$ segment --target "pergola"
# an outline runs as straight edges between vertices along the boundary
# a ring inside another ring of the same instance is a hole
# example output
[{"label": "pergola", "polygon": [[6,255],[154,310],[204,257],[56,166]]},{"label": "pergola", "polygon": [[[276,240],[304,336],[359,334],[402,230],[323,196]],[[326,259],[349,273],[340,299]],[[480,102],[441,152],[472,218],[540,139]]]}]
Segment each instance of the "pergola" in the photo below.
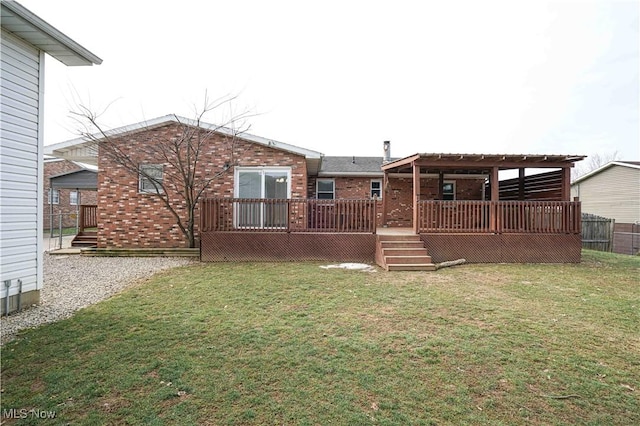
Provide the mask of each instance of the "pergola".
[{"label": "pergola", "polygon": [[[78,223],[81,231],[84,227],[84,209],[81,202],[81,194],[80,190],[91,191],[97,191],[97,171],[88,169],[74,170],[76,171],[67,172],[52,176],[49,178],[50,184],[50,190],[67,189],[78,191],[77,209],[80,215]],[[53,205],[50,205],[50,214],[53,215]],[[94,208],[96,206],[89,206]]]},{"label": "pergola", "polygon": [[[437,199],[442,201],[445,175],[474,175],[487,176],[490,190],[489,201],[500,201],[499,170],[518,170],[517,187],[517,200],[527,200],[527,178],[525,172],[527,168],[543,169],[559,169],[561,177],[560,184],[555,196],[557,201],[570,201],[571,168],[574,167],[574,163],[585,158],[584,156],[570,155],[524,155],[506,154],[502,155],[490,154],[446,154],[420,153],[387,163],[382,166],[384,174],[384,188],[388,188],[390,174],[402,174],[411,176],[413,183],[413,227],[417,232],[418,214],[417,204],[420,200],[420,178],[426,175],[439,178]],[[383,197],[383,222],[386,223],[388,197]],[[546,185],[544,181],[537,183],[538,187]],[[557,186],[557,176],[553,181]]]}]

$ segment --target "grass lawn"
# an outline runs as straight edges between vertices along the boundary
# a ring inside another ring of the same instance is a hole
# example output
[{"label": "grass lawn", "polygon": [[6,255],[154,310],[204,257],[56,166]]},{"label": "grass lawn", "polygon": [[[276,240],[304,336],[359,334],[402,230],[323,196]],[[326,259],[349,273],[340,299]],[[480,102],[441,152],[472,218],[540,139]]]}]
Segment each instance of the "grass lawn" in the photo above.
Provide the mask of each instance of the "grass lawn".
[{"label": "grass lawn", "polygon": [[640,258],[585,251],[581,265],[469,265],[432,272],[362,272],[319,268],[319,264],[202,264],[165,272],[107,301],[78,312],[73,318],[22,333],[19,339],[2,347],[2,419],[12,425],[8,410],[34,410],[21,422],[41,424],[36,417],[52,410],[57,416],[45,424],[350,424],[592,424],[640,425]]}]

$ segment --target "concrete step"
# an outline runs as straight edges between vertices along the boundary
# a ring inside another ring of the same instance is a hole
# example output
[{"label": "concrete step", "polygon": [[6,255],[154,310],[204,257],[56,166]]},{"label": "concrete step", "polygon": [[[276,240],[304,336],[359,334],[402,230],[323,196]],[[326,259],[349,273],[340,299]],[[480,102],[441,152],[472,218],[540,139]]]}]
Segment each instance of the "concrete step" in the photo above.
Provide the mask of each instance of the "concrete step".
[{"label": "concrete step", "polygon": [[385,262],[387,265],[396,264],[429,264],[433,262],[430,256],[385,256]]},{"label": "concrete step", "polygon": [[423,264],[389,264],[386,269],[389,271],[435,271],[436,269],[434,264],[430,263]]}]

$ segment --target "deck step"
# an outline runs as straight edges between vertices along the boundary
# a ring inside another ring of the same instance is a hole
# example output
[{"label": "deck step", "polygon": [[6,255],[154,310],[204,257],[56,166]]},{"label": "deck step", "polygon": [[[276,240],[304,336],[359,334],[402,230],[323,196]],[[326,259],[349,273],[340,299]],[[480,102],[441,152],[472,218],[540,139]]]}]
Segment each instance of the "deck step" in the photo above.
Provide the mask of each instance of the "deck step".
[{"label": "deck step", "polygon": [[435,271],[436,269],[435,265],[431,263],[427,263],[423,264],[389,264],[386,269],[389,271]]},{"label": "deck step", "polygon": [[376,260],[380,266],[389,271],[434,271],[436,268],[420,236],[416,235],[404,234],[406,235],[378,235],[378,240],[376,256]]},{"label": "deck step", "polygon": [[421,240],[417,241],[381,241],[380,244],[383,249],[388,248],[423,248],[424,246],[423,242]]},{"label": "deck step", "polygon": [[86,231],[80,233],[74,237],[71,243],[71,247],[93,247],[97,246],[97,232],[93,231]]},{"label": "deck step", "polygon": [[385,256],[384,258],[386,265],[397,264],[429,264],[433,262],[430,256],[425,256],[421,255],[419,256]]},{"label": "deck step", "polygon": [[378,241],[382,242],[393,241],[421,241],[421,237],[419,235],[407,234],[405,235],[377,235],[377,237]]},{"label": "deck step", "polygon": [[382,255],[385,256],[428,256],[428,252],[426,248],[422,247],[423,248],[414,248],[411,247],[407,248],[382,248]]}]

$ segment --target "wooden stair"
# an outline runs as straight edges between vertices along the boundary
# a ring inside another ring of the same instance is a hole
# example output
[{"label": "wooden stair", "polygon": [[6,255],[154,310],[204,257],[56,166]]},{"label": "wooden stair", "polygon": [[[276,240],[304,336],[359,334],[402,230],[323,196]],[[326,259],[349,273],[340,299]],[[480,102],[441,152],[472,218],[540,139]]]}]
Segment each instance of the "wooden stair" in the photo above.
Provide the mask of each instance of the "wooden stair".
[{"label": "wooden stair", "polygon": [[376,263],[388,271],[432,271],[436,269],[419,235],[378,235],[376,246]]},{"label": "wooden stair", "polygon": [[71,244],[72,247],[97,247],[97,231],[85,231],[77,234],[72,241]]}]

